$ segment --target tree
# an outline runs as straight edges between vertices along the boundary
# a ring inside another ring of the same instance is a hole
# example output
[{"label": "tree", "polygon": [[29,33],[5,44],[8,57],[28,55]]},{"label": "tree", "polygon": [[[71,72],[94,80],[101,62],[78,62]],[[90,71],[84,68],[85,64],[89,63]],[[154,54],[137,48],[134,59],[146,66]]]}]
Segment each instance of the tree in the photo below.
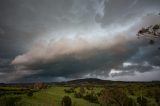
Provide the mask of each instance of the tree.
[{"label": "tree", "polygon": [[72,106],[72,102],[70,97],[69,96],[65,96],[63,97],[61,102],[62,106]]},{"label": "tree", "polygon": [[110,90],[104,89],[106,90],[101,90],[99,100],[101,105],[104,106],[109,105],[111,100],[111,92],[108,91]]},{"label": "tree", "polygon": [[154,44],[155,43],[155,39],[159,39],[160,41],[160,24],[155,24],[157,25],[151,25],[148,27],[140,29],[137,34],[138,38],[140,38],[142,36],[146,37],[150,39],[149,44]]},{"label": "tree", "polygon": [[118,106],[127,106],[127,104],[125,103],[127,103],[129,98],[128,97],[124,91],[123,89],[117,88],[118,89],[114,89],[109,92],[112,92],[112,96],[111,94],[113,100],[114,100],[117,105]]},{"label": "tree", "polygon": [[132,101],[131,101],[123,90],[123,89],[118,88],[116,89],[112,89],[110,90],[106,89],[101,91],[101,96],[100,94],[99,100],[102,106],[108,106],[112,105],[119,106],[130,106],[127,104],[131,104]]}]

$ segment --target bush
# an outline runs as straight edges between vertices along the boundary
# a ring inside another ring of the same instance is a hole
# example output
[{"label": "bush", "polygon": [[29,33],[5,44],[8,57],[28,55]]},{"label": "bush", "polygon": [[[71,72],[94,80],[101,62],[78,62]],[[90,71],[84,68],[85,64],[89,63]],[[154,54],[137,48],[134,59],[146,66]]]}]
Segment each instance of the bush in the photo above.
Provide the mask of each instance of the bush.
[{"label": "bush", "polygon": [[95,103],[99,103],[98,99],[96,95],[88,94],[83,97],[84,99],[89,101],[90,102]]},{"label": "bush", "polygon": [[154,96],[156,103],[160,106],[160,90],[158,89],[154,89],[155,95]]},{"label": "bush", "polygon": [[83,95],[79,92],[75,92],[74,94],[75,98],[81,98]]},{"label": "bush", "polygon": [[113,89],[107,90],[109,89],[102,90],[99,97],[99,102],[100,100],[101,105],[108,105],[123,106],[128,106],[129,100],[128,96],[127,96],[123,90],[124,89],[120,89],[116,88],[118,89]]},{"label": "bush", "polygon": [[83,94],[85,93],[85,91],[84,87],[80,87],[80,93]]},{"label": "bush", "polygon": [[20,103],[21,97],[17,96],[16,97],[14,96],[4,96],[0,98],[0,106],[20,106]]},{"label": "bush", "polygon": [[72,106],[72,102],[70,97],[69,96],[65,96],[63,97],[61,102],[62,106]]},{"label": "bush", "polygon": [[27,96],[31,96],[29,97],[33,96],[33,92],[31,91],[27,93]]},{"label": "bush", "polygon": [[147,106],[147,99],[144,97],[137,97],[137,102],[138,102],[140,106]]},{"label": "bush", "polygon": [[125,106],[136,106],[136,100],[135,102],[132,98],[128,98],[128,100],[125,104]]},{"label": "bush", "polygon": [[69,88],[71,89],[64,89],[65,93],[73,93],[74,92],[74,88]]},{"label": "bush", "polygon": [[128,89],[129,94],[131,95],[135,95],[132,89]]}]

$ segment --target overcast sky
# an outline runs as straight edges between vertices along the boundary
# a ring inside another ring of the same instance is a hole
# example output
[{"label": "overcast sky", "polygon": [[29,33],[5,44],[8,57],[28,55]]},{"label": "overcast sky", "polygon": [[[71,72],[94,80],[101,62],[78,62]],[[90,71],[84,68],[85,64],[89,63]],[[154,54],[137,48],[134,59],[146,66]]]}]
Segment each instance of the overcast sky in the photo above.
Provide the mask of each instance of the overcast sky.
[{"label": "overcast sky", "polygon": [[28,82],[45,81],[49,82],[56,81],[62,81],[80,78],[97,78],[111,80],[136,81],[145,81],[160,80],[160,50],[158,48],[160,44],[158,40],[155,45],[148,45],[148,39],[137,39],[136,34],[140,28],[156,24],[160,24],[160,4],[160,0],[1,0],[0,3],[0,82]]}]

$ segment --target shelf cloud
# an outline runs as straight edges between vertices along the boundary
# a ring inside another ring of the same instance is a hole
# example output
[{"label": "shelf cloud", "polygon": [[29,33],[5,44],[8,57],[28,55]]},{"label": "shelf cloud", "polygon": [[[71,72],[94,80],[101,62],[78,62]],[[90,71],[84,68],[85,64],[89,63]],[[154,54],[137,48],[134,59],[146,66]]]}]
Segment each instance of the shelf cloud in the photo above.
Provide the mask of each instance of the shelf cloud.
[{"label": "shelf cloud", "polygon": [[[154,80],[160,80],[157,76],[160,65],[160,52],[157,48],[159,47],[159,41],[154,45],[148,45],[148,39],[137,39],[136,32],[143,27],[160,23],[159,9],[160,1],[158,0],[99,0],[41,0],[18,0],[14,1],[8,0],[2,0],[0,3],[0,82],[22,82],[45,81],[60,81],[78,78],[94,77],[98,78],[114,80],[134,80],[136,77],[139,81]],[[148,73],[154,72],[155,77],[151,76]]]}]

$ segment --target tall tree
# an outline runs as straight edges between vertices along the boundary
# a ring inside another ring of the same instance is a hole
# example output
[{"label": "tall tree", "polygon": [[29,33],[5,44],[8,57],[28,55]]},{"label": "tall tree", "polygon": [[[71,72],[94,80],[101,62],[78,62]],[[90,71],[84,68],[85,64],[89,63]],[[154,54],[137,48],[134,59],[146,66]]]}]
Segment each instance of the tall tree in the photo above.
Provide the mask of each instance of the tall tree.
[{"label": "tall tree", "polygon": [[137,34],[138,38],[142,37],[146,37],[150,39],[149,43],[152,44],[154,44],[156,39],[159,39],[160,41],[160,24],[155,24],[157,25],[151,25],[145,28],[140,29]]}]

